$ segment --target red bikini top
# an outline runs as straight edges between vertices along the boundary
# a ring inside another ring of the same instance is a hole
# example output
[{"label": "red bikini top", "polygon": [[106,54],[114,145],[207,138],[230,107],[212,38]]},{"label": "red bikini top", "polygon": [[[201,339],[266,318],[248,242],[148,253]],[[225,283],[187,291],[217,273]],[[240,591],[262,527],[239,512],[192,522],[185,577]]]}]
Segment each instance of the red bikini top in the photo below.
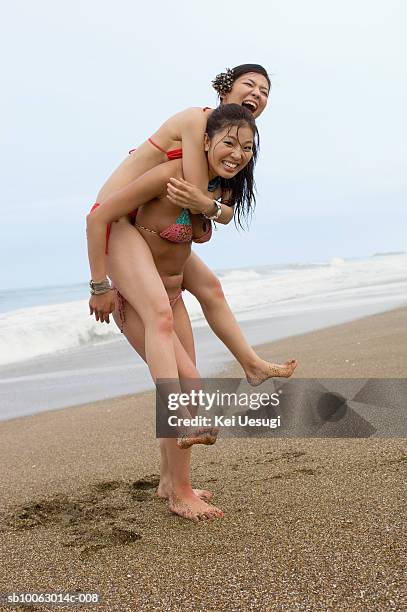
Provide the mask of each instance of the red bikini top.
[{"label": "red bikini top", "polygon": [[[155,147],[167,155],[168,160],[182,159],[182,148],[178,148],[170,151],[166,151],[149,138],[148,141]],[[212,225],[209,221],[209,229],[200,237],[195,239],[191,236],[192,240],[197,243],[202,243],[207,241],[210,239],[212,232]],[[106,232],[106,240],[105,253],[108,254],[108,245],[110,234],[111,228],[111,224],[108,224]],[[128,215],[131,222],[135,225],[135,219],[137,214],[137,210]],[[91,212],[101,204],[96,203],[91,207]],[[205,111],[211,109],[211,107],[205,107],[201,110]],[[136,150],[134,147],[133,149],[129,150],[129,154]],[[191,228],[191,235],[192,233],[192,226]]]},{"label": "red bikini top", "polygon": [[[177,148],[172,150],[166,151],[156,143],[150,138],[148,138],[148,142],[151,144],[160,151],[166,154],[168,160],[172,160],[181,159],[182,157],[182,148]],[[201,110],[204,112],[211,109],[211,107],[205,107]],[[129,151],[129,154],[133,152],[135,150],[134,148]]]}]

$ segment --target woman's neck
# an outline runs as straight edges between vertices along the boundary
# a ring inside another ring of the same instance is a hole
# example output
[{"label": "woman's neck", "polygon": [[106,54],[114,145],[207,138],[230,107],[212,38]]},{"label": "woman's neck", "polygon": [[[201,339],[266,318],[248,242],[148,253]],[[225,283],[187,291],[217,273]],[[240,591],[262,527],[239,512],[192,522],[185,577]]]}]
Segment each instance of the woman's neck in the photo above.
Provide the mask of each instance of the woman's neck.
[{"label": "woman's neck", "polygon": [[209,192],[213,192],[220,188],[221,182],[221,178],[218,176],[213,177],[215,178],[210,178],[208,185],[208,188],[207,188]]}]

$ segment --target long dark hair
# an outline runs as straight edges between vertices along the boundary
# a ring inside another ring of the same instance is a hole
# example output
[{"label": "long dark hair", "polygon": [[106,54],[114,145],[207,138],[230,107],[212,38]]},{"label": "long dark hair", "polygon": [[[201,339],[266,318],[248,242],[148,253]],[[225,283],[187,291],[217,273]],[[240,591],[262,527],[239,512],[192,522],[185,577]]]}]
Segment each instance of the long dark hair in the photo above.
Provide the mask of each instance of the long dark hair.
[{"label": "long dark hair", "polygon": [[254,209],[256,200],[255,195],[254,169],[259,150],[259,136],[255,120],[251,112],[244,107],[238,104],[228,104],[220,106],[213,111],[208,119],[206,131],[211,141],[217,132],[222,131],[227,128],[247,126],[252,130],[254,142],[253,145],[253,155],[249,162],[236,176],[230,179],[221,178],[222,197],[228,192],[228,206],[234,206],[234,216],[235,224],[244,229],[243,220],[248,226],[248,221],[252,214]]}]

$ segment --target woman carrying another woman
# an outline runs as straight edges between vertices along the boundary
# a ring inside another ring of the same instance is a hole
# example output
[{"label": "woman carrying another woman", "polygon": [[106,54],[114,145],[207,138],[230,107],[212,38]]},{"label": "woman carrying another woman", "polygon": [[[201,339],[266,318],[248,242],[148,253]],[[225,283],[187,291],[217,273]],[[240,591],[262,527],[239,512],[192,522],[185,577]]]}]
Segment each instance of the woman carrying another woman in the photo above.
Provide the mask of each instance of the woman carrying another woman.
[{"label": "woman carrying another woman", "polygon": [[[244,200],[236,207],[224,185],[222,203],[213,203],[217,181],[209,183],[207,159],[204,153],[203,143],[207,122],[213,110],[208,108],[190,108],[172,117],[162,125],[154,135],[128,156],[107,181],[98,195],[96,207],[104,203],[113,193],[121,191],[145,173],[169,160],[182,159],[184,181],[169,176],[168,197],[172,203],[203,215],[210,224],[210,218],[221,224],[229,223],[234,215],[239,223],[251,210],[251,203],[254,199],[253,181],[250,185],[250,198]],[[162,329],[171,325],[172,317],[170,304],[164,299],[164,290],[145,238],[146,232],[139,232],[125,215],[108,228],[105,248],[106,227],[88,225],[88,233],[92,238],[94,260],[102,262],[106,247],[112,279],[119,292],[122,316],[120,327],[129,338],[129,324],[124,323],[128,303],[136,310],[144,325],[146,356],[153,378],[168,378],[162,371],[163,356],[173,372],[175,363],[173,348],[163,338]],[[229,349],[242,366],[249,382],[255,386],[272,376],[290,376],[296,367],[296,361],[289,361],[282,365],[268,363],[260,358],[246,341],[225,299],[220,282],[195,253],[191,253],[183,271],[183,287],[195,296],[201,304],[205,317],[215,333]],[[222,104],[236,103],[247,108],[256,119],[267,106],[270,82],[266,69],[256,64],[244,64],[217,76],[213,82]],[[90,312],[95,314],[97,320],[109,322],[109,314],[115,310],[114,295],[106,278],[105,264],[98,264],[92,271],[95,292],[90,301]],[[175,220],[180,226],[184,223],[185,215],[182,211]],[[233,175],[233,165],[224,170],[227,176]]]},{"label": "woman carrying another woman", "polygon": [[[106,199],[102,205],[88,215],[88,233],[89,255],[92,278],[104,277],[107,271],[116,284],[115,267],[118,261],[109,253],[107,270],[105,255],[100,253],[99,242],[109,224],[136,210],[136,230],[142,234],[153,262],[154,284],[161,287],[162,309],[170,308],[171,318],[162,319],[160,329],[156,331],[165,341],[156,348],[160,355],[160,368],[149,363],[153,378],[180,380],[200,378],[195,366],[195,357],[191,325],[181,295],[185,269],[191,253],[192,239],[209,239],[211,227],[201,214],[192,215],[185,210],[182,224],[178,222],[180,209],[167,196],[167,185],[170,178],[184,179],[181,160],[173,160],[156,166],[125,187]],[[208,177],[213,181],[221,176],[223,187],[217,180],[213,195],[220,198],[227,188],[231,202],[241,209],[248,205],[252,196],[253,172],[256,149],[257,130],[253,115],[241,105],[231,104],[216,109],[208,119],[205,146]],[[168,499],[169,509],[180,516],[196,521],[203,519],[223,516],[223,512],[205,501],[192,489],[190,481],[190,469],[191,449],[180,449],[175,438],[160,439],[161,461],[161,476],[158,494]],[[130,342],[145,360],[149,362],[146,328],[140,313],[127,302],[125,308],[124,330]],[[119,292],[125,291],[125,280],[120,276]],[[163,345],[172,345],[174,356]],[[143,259],[136,264],[143,267]],[[111,239],[113,245],[115,237],[113,232]]]}]

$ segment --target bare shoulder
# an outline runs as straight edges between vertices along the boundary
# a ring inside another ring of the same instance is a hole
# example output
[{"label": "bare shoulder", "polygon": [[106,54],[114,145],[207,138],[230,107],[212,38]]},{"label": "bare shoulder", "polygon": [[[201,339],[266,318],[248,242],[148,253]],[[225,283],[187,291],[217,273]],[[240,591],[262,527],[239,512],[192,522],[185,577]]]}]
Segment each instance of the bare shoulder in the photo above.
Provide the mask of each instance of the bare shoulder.
[{"label": "bare shoulder", "polygon": [[180,130],[186,127],[190,128],[196,127],[198,129],[206,125],[211,109],[204,111],[202,107],[190,107],[183,110],[173,116],[170,120],[177,124]]},{"label": "bare shoulder", "polygon": [[201,107],[191,107],[182,112],[184,113],[183,120],[184,124],[190,126],[198,126],[196,127],[206,126],[207,121],[213,109],[204,109]]}]

